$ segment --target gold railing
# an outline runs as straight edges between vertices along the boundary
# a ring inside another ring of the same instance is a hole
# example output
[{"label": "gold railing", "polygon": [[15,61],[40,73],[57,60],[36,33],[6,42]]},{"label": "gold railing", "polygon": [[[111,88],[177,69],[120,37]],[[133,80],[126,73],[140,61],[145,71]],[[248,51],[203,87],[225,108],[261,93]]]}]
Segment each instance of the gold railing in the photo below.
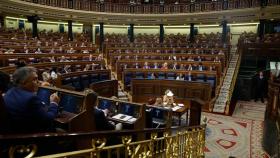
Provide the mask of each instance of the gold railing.
[{"label": "gold railing", "polygon": [[230,106],[231,100],[235,85],[239,71],[239,69],[241,61],[241,58],[242,54],[241,56],[242,51],[241,53],[242,50],[238,48],[237,51],[237,52],[239,55],[235,68],[234,73],[231,84],[229,90],[229,94],[227,100],[225,114],[229,114]]},{"label": "gold railing", "polygon": [[[155,158],[153,157],[162,158],[195,158],[204,157],[205,139],[205,133],[206,125],[200,125],[202,126],[188,127],[178,127],[167,129],[152,129],[140,131],[118,132],[107,132],[100,135],[100,131],[97,137],[92,137],[92,135],[87,133],[85,139],[85,135],[80,135],[81,139],[79,140],[86,140],[90,142],[91,145],[89,147],[81,149],[68,152],[61,152],[56,154],[41,156],[41,158],[49,158],[88,157],[93,158],[91,157],[102,158],[104,157],[109,158],[141,158],[148,157]],[[36,152],[41,149],[34,143],[26,145],[17,144],[18,142],[22,143],[22,140],[29,139],[29,142],[35,142],[33,140],[37,138],[33,136],[23,138],[18,141],[15,139],[9,142],[17,142],[11,145],[8,150],[9,157],[13,158],[20,153],[24,153],[30,157],[37,156]],[[109,135],[114,136],[114,138],[120,138],[118,143],[114,145],[105,145],[109,141],[110,143]],[[147,139],[135,140],[135,134],[143,134],[144,132],[146,135]],[[68,140],[72,137],[79,137],[79,134],[65,134],[61,137]],[[43,136],[49,140],[54,136],[56,141],[61,140],[57,138],[57,134],[53,135],[48,134],[47,136]],[[3,139],[0,135],[0,142],[3,143]],[[42,135],[38,140],[42,140]],[[9,139],[5,138],[6,143]],[[30,137],[33,138],[30,141]]]}]

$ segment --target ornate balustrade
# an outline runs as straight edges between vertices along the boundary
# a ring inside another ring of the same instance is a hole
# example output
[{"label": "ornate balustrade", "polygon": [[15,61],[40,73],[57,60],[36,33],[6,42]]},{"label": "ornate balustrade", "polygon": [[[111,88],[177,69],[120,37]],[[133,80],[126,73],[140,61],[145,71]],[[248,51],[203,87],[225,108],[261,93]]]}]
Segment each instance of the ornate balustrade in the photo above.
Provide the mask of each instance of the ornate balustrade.
[{"label": "ornate balustrade", "polygon": [[[23,0],[29,2],[56,7],[66,8],[78,10],[82,10],[99,12],[118,13],[122,13],[145,14],[158,14],[181,13],[204,12],[212,11],[216,11],[236,9],[251,8],[256,7],[260,7],[260,4],[258,0],[244,1],[233,0],[223,1],[201,2],[188,3],[172,4],[149,4],[127,3],[122,4],[120,3],[98,3],[95,1],[81,1],[83,0],[78,1],[58,0]],[[275,0],[270,0],[267,5],[279,5],[279,2]]]},{"label": "ornate balustrade", "polygon": [[[21,157],[29,156],[27,157],[41,156],[50,158],[69,157],[109,157],[107,158],[116,157],[186,157],[184,158],[193,157],[204,157],[205,139],[205,133],[206,125],[190,127],[176,127],[165,129],[149,129],[134,131],[136,130],[124,131],[110,131],[82,133],[45,133],[30,135],[0,135],[1,156],[8,157],[23,156]],[[58,149],[62,148],[62,143],[69,142],[78,146],[73,149],[64,149],[60,152]],[[133,135],[137,135],[138,134],[145,134],[147,139],[138,140],[134,139]],[[48,148],[54,148],[58,150],[57,152],[52,151],[52,156],[48,153],[45,148],[48,144]],[[112,146],[111,140],[112,136],[119,141]],[[84,142],[90,142],[91,145],[85,145]]]}]

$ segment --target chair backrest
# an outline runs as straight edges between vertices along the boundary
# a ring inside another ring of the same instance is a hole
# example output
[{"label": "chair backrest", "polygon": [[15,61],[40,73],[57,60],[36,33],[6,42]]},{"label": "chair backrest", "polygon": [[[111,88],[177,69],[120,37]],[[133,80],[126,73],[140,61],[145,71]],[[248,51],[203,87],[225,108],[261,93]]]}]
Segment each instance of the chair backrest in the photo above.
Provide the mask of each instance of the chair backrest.
[{"label": "chair backrest", "polygon": [[136,78],[139,79],[143,79],[144,77],[144,73],[142,72],[136,72]]},{"label": "chair backrest", "polygon": [[206,82],[210,83],[211,87],[214,88],[216,83],[216,78],[214,77],[208,77]]},{"label": "chair backrest", "polygon": [[203,74],[197,74],[196,79],[196,81],[201,82],[205,82],[205,75]]},{"label": "chair backrest", "polygon": [[124,78],[124,84],[126,85],[130,85],[131,80],[132,76],[132,73],[125,73]]},{"label": "chair backrest", "polygon": [[100,75],[100,81],[106,80],[110,80],[109,74],[105,73],[103,74],[102,72]]},{"label": "chair backrest", "polygon": [[167,79],[175,80],[174,79],[176,78],[175,73],[167,73]]},{"label": "chair backrest", "polygon": [[99,74],[91,74],[90,77],[90,83],[98,82],[99,80]]},{"label": "chair backrest", "polygon": [[160,72],[159,74],[158,72],[158,79],[165,79],[165,73]]},{"label": "chair backrest", "polygon": [[82,90],[81,80],[80,77],[76,76],[72,78],[72,82],[73,88],[74,86],[76,90]]},{"label": "chair backrest", "polygon": [[89,80],[89,76],[87,75],[83,75],[81,76],[81,80],[83,87],[84,88],[88,88],[90,83]]},{"label": "chair backrest", "polygon": [[62,81],[62,85],[71,85],[72,83],[72,78],[68,77],[70,78],[64,78]]}]

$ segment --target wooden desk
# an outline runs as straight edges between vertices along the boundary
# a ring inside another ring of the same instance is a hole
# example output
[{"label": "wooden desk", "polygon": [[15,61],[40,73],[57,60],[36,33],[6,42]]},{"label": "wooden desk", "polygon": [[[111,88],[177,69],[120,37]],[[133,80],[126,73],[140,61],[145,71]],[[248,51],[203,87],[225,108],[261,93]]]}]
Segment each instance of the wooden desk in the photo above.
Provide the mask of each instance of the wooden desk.
[{"label": "wooden desk", "polygon": [[197,98],[202,100],[207,104],[203,104],[203,108],[205,111],[209,111],[209,105],[211,98],[211,88],[209,83],[194,82],[190,81],[170,80],[158,80],[152,79],[154,80],[144,79],[133,79],[132,82],[132,99],[134,102],[145,103],[151,98],[154,98],[163,96],[165,91],[169,88],[174,94],[174,96],[175,102],[179,103],[188,104],[189,100],[193,98]]},{"label": "wooden desk", "polygon": [[78,115],[76,114],[65,111],[61,111],[63,112],[59,114],[57,118],[55,118],[55,121],[60,122],[58,123],[64,124],[69,122]]},{"label": "wooden desk", "polygon": [[[106,105],[108,110],[113,113],[114,116],[118,114],[125,114],[123,110],[126,110],[122,107],[125,106],[132,106],[133,108],[129,110],[127,110],[133,114],[127,114],[125,115],[129,115],[137,119],[135,120],[137,121],[133,122],[123,121],[123,120],[112,118],[112,116],[110,116],[106,117],[110,120],[129,125],[133,126],[133,129],[136,130],[141,130],[145,128],[145,105],[143,104],[136,103],[123,101],[121,100],[109,98],[98,96],[98,105],[102,110],[101,100],[105,100],[107,102]],[[115,111],[110,111],[110,110],[114,110]],[[113,106],[115,107],[110,107]]]},{"label": "wooden desk", "polygon": [[[189,113],[189,109],[190,105],[183,104],[185,105],[179,109],[175,111],[174,110],[172,114],[178,117],[179,123],[178,123],[180,127],[181,123],[181,116],[185,114],[186,112],[186,119],[185,117],[186,121],[186,125],[188,125],[189,121],[188,122]],[[178,107],[178,104],[177,105]]]},{"label": "wooden desk", "polygon": [[[59,104],[59,106],[68,107],[67,109],[71,109],[71,104],[74,100],[78,101],[72,105],[77,106],[72,109],[78,109],[76,110],[72,110],[76,113],[72,112],[66,111],[65,110],[55,118],[55,122],[57,126],[58,127],[63,128],[65,131],[70,132],[79,132],[83,131],[84,132],[91,131],[95,130],[95,126],[93,112],[93,103],[95,102],[94,97],[95,94],[89,91],[82,92],[78,92],[54,87],[40,87],[38,92],[43,91],[48,91],[50,95],[54,92],[57,92],[61,98],[60,97],[61,100]],[[48,94],[42,92],[43,95],[39,96],[38,95],[42,100],[46,99],[43,97],[50,97],[46,95]],[[74,97],[76,99],[66,100],[70,97]],[[63,102],[63,97],[65,97]],[[70,105],[68,105],[69,103],[70,101]]]},{"label": "wooden desk", "polygon": [[116,80],[103,80],[105,81],[94,82],[96,83],[91,83],[89,86],[89,88],[93,90],[97,93],[98,93],[99,96],[107,97],[118,96],[118,81]]}]

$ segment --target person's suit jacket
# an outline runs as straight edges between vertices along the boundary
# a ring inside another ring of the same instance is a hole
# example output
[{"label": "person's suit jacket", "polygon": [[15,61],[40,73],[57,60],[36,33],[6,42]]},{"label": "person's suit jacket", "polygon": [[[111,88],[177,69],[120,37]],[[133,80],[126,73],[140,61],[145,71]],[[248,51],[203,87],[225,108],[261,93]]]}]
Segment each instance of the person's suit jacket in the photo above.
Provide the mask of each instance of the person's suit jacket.
[{"label": "person's suit jacket", "polygon": [[115,128],[115,126],[109,122],[105,116],[104,112],[102,110],[95,108],[94,109],[94,115],[96,127],[96,130],[100,131],[105,130],[114,130]]},{"label": "person's suit jacket", "polygon": [[50,105],[45,105],[45,103],[35,94],[17,87],[13,87],[7,92],[4,97],[5,106],[8,112],[9,118],[11,122],[11,130],[17,133],[23,133],[46,132],[50,132],[54,130],[52,125],[53,121],[58,114],[58,106],[54,103],[50,103]]}]

